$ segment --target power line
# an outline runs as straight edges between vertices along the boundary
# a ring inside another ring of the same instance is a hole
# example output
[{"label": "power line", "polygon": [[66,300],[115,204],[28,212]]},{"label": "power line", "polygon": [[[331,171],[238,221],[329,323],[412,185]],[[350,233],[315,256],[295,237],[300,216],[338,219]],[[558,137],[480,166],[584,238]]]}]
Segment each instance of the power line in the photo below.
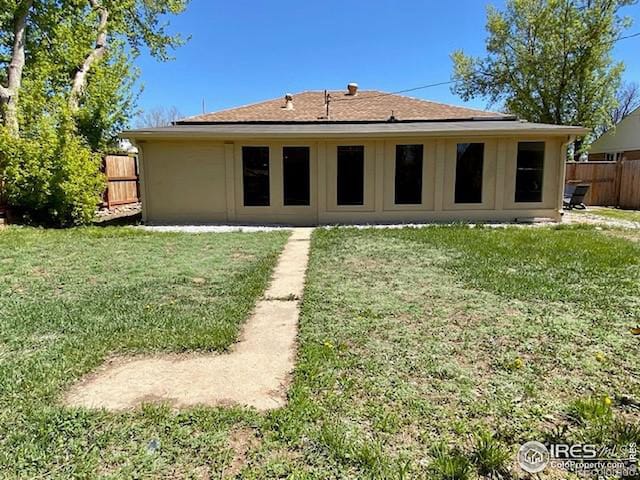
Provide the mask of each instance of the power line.
[{"label": "power line", "polygon": [[393,95],[415,91],[423,89],[446,85],[458,82],[455,80],[449,80],[451,81],[446,81],[429,84],[405,89],[392,92],[387,92],[374,95],[370,95],[365,97],[360,97],[346,98],[331,100],[331,102],[351,101],[360,99],[365,100],[373,99],[386,96]]},{"label": "power line", "polygon": [[625,36],[619,37],[616,39],[611,42],[614,43],[615,43],[619,41],[637,37],[640,36],[640,32],[639,32]]},{"label": "power line", "polygon": [[[443,81],[400,90],[392,92],[388,92],[362,97],[358,97],[335,99],[330,100],[331,103],[344,101],[367,100],[393,95],[411,92],[414,91],[457,83],[457,80],[450,80],[448,81]],[[614,44],[620,41],[637,37],[640,37],[640,31],[629,35],[619,37],[611,41],[610,43]]]}]

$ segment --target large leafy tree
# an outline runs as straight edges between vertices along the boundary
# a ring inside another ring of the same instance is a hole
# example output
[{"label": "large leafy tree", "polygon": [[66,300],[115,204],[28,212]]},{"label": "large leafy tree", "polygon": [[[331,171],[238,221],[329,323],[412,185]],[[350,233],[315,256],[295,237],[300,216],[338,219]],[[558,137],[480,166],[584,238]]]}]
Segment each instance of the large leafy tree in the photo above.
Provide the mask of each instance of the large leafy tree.
[{"label": "large leafy tree", "polygon": [[620,84],[623,63],[612,60],[612,47],[630,24],[630,20],[620,15],[621,8],[633,3],[637,0],[508,0],[504,12],[489,6],[487,17],[488,38],[486,42],[487,55],[483,58],[469,56],[460,50],[453,53],[455,83],[452,90],[466,100],[479,96],[486,98],[490,104],[499,104],[508,111],[530,121],[558,124],[577,124],[591,128],[610,124],[610,113],[616,104],[616,93]]},{"label": "large leafy tree", "polygon": [[[57,223],[78,223],[90,217],[102,187],[97,153],[112,148],[117,131],[125,127],[134,114],[137,92],[133,86],[138,73],[133,66],[132,60],[145,48],[156,58],[163,61],[169,59],[171,50],[183,43],[184,39],[168,32],[167,18],[185,10],[188,0],[0,0],[0,177],[4,177],[8,199],[16,209],[25,210],[31,218],[51,218]],[[84,194],[70,196],[73,191]]]}]

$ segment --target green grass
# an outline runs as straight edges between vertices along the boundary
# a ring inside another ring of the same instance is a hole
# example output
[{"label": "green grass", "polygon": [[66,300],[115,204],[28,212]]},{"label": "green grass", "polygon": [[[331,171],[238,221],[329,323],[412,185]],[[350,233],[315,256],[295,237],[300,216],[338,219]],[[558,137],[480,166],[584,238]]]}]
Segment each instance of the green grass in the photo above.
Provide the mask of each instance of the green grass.
[{"label": "green grass", "polygon": [[[131,229],[97,228],[52,231],[12,228],[0,232],[0,477],[32,477],[50,470],[62,478],[73,476],[83,477],[123,466],[118,475],[125,478],[137,471],[151,471],[189,457],[198,448],[211,448],[224,442],[206,429],[200,432],[190,414],[178,419],[161,408],[149,408],[144,413],[116,415],[67,409],[60,406],[60,395],[73,381],[97,367],[111,354],[162,351],[222,351],[235,341],[240,326],[264,288],[286,237],[286,233],[200,235],[147,233]],[[166,457],[158,458],[146,454],[145,443],[166,431],[170,432],[162,448]],[[193,416],[203,425],[214,425],[235,415],[223,411]]]},{"label": "green grass", "polygon": [[588,213],[611,219],[616,220],[620,220],[632,222],[640,223],[640,211],[634,210],[625,210],[610,208],[599,208],[595,209],[589,209]]},{"label": "green grass", "polygon": [[637,374],[640,340],[628,331],[640,319],[640,244],[592,227],[476,229],[463,226],[392,230],[329,229],[314,232],[308,278],[301,314],[298,359],[287,407],[265,414],[242,408],[201,408],[175,412],[160,406],[145,406],[142,411],[115,414],[60,407],[58,400],[65,387],[116,351],[222,350],[236,337],[238,326],[262,288],[284,238],[281,234],[241,235],[162,235],[111,229],[61,231],[11,230],[0,233],[0,286],[2,293],[0,368],[0,477],[219,478],[232,474],[247,478],[477,478],[479,474],[507,476],[520,443],[530,440],[597,441],[620,444],[639,439],[640,378]]}]

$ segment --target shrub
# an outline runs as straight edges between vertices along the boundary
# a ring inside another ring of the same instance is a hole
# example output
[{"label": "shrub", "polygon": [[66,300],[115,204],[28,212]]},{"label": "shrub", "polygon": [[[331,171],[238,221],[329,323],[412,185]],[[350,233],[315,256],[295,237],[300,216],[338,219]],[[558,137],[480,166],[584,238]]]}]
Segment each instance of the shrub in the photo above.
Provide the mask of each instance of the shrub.
[{"label": "shrub", "polygon": [[16,216],[26,223],[54,226],[64,226],[77,225],[89,222],[93,217],[97,203],[104,188],[104,178],[100,171],[100,157],[92,152],[85,143],[75,132],[68,121],[57,124],[53,119],[44,117],[36,128],[29,129],[34,132],[31,136],[18,138],[12,136],[4,129],[0,127],[0,172],[4,172],[5,192],[7,202]]}]

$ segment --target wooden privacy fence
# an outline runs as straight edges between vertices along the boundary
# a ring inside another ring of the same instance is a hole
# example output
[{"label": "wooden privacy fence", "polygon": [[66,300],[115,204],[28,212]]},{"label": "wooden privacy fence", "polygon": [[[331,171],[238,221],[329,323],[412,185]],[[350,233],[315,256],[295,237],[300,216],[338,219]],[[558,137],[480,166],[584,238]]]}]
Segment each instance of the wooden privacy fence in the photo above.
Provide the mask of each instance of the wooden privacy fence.
[{"label": "wooden privacy fence", "polygon": [[109,208],[120,205],[135,203],[139,202],[139,175],[136,157],[127,155],[106,155],[103,160],[103,170],[107,178],[107,187],[103,196],[103,204]]},{"label": "wooden privacy fence", "polygon": [[615,162],[605,161],[573,162],[568,162],[566,168],[566,183],[582,183],[590,185],[589,193],[585,199],[586,205],[611,206],[629,209],[640,209],[640,160],[631,160],[623,159]]}]

